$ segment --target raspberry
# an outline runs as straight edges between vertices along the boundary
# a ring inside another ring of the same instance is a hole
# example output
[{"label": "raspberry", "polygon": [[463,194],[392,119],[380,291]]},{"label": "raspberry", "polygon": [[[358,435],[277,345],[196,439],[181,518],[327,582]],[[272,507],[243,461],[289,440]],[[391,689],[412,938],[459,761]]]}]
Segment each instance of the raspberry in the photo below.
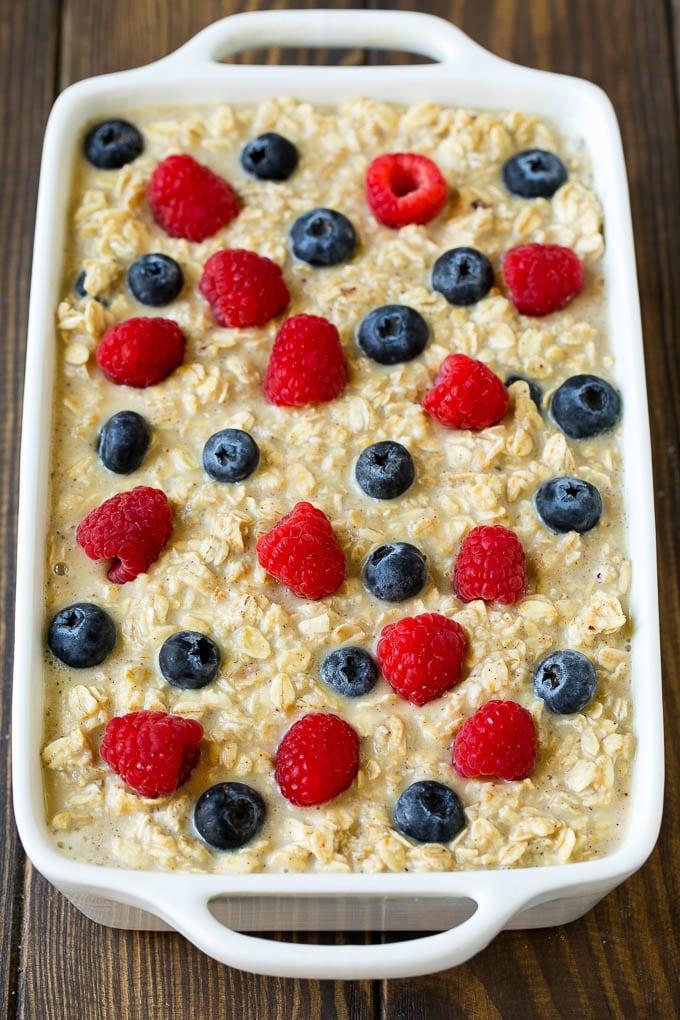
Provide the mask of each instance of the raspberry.
[{"label": "raspberry", "polygon": [[345,573],[345,560],[328,519],[324,513],[307,502],[300,502],[269,531],[258,539],[256,547],[259,564],[270,574],[286,586],[297,596],[314,600],[318,600],[335,592],[342,583]]},{"label": "raspberry", "polygon": [[158,557],[173,529],[170,506],[164,493],[160,490],[144,486],[139,486],[131,491],[116,494],[89,513],[77,528],[76,541],[91,559],[115,559],[107,575],[110,581],[121,584],[136,578],[138,574],[144,573]]},{"label": "raspberry", "polygon": [[101,756],[111,768],[129,786],[144,797],[152,798],[169,796],[188,779],[199,759],[203,727],[197,721],[156,711],[139,711],[112,718],[107,725],[100,749]]},{"label": "raspberry", "polygon": [[444,207],[447,197],[447,185],[437,165],[429,158],[413,153],[395,153],[381,155],[371,163],[366,176],[366,198],[371,210],[378,221],[390,227],[396,228],[411,224],[425,224],[435,217]]},{"label": "raspberry", "polygon": [[275,339],[263,384],[265,394],[270,403],[280,406],[301,406],[313,403],[330,401],[342,393],[347,381],[347,370],[337,328],[323,317],[301,314],[287,319],[281,327]]},{"label": "raspberry", "polygon": [[584,280],[583,267],[579,258],[571,249],[553,244],[544,245],[534,243],[515,247],[508,251],[504,257],[502,271],[513,302],[519,313],[531,316],[545,316],[562,308],[582,291]]},{"label": "raspberry", "polygon": [[154,217],[161,227],[172,237],[181,237],[190,241],[199,242],[213,235],[237,216],[240,210],[240,200],[228,182],[186,154],[170,156],[158,164],[151,177],[148,194]]},{"label": "raspberry", "polygon": [[436,613],[427,613],[412,617],[407,617],[387,626],[382,630],[377,649],[378,660],[385,678],[398,694],[415,705],[422,705],[440,696],[459,682],[461,665],[466,645],[466,636],[462,627],[456,622]]},{"label": "raspberry", "polygon": [[96,360],[107,379],[116,384],[142,388],[159,383],[172,373],[182,362],[184,354],[185,339],[177,323],[169,319],[137,317],[115,324],[106,331],[96,352]]},{"label": "raspberry", "polygon": [[505,780],[517,780],[526,778],[534,768],[537,751],[537,735],[532,715],[525,709],[514,701],[492,700],[482,706],[463,723],[455,738],[451,763],[462,778],[473,778],[492,775]]},{"label": "raspberry", "polygon": [[482,525],[472,529],[463,541],[454,566],[453,579],[454,589],[463,601],[478,599],[497,602],[506,605],[515,603],[521,599],[526,591],[527,581],[525,555],[521,544],[515,533],[501,526],[490,526]]},{"label": "raspberry", "polygon": [[296,806],[312,806],[325,803],[338,795],[349,787],[357,774],[359,762],[359,736],[351,726],[335,714],[313,713],[302,717],[285,734],[277,750],[275,765],[275,778],[284,797]]},{"label": "raspberry", "polygon": [[236,328],[262,326],[289,305],[290,296],[279,266],[274,262],[253,252],[241,249],[221,250],[212,255],[205,264],[199,287],[200,291],[210,304],[216,321],[223,327]]},{"label": "raspberry", "polygon": [[449,428],[481,430],[497,423],[504,417],[509,405],[509,397],[506,386],[483,362],[474,360],[463,354],[458,353],[447,356],[441,365],[435,379],[433,388],[426,393],[422,401],[423,408],[443,425]]}]

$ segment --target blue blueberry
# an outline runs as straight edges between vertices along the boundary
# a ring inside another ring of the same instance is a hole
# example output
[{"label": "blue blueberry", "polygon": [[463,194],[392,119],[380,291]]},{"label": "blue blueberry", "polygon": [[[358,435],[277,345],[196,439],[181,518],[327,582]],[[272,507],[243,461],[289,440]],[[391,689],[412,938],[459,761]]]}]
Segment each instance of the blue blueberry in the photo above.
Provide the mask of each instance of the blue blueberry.
[{"label": "blue blueberry", "polygon": [[540,412],[541,410],[543,395],[542,388],[535,382],[520,374],[511,374],[506,377],[505,383],[506,387],[510,387],[514,383],[518,381],[523,381],[528,384],[530,397]]},{"label": "blue blueberry", "polygon": [[154,307],[165,306],[174,300],[180,293],[184,284],[182,269],[174,259],[162,253],[150,253],[142,256],[133,262],[128,271],[127,280],[130,290],[136,299],[143,304]]},{"label": "blue blueberry", "polygon": [[326,208],[317,208],[300,216],[294,223],[290,232],[292,250],[295,257],[313,266],[319,267],[335,265],[351,258],[355,251],[357,243],[356,233],[352,224],[342,213]]},{"label": "blue blueberry", "polygon": [[396,542],[379,547],[370,554],[364,566],[364,583],[367,590],[381,600],[391,602],[400,602],[416,596],[424,588],[427,578],[426,558],[420,550],[408,543]]},{"label": "blue blueberry", "polygon": [[266,813],[265,802],[259,793],[248,785],[238,782],[223,782],[212,786],[201,795],[195,805],[193,815],[193,824],[199,836],[212,848],[218,850],[235,850],[245,845],[257,835],[264,824]]},{"label": "blue blueberry", "polygon": [[116,642],[116,631],[114,623],[110,616],[98,606],[90,603],[76,603],[61,610],[52,618],[48,630],[48,645],[53,654],[66,665],[75,668],[85,668],[100,664],[112,651]]},{"label": "blue blueberry", "polygon": [[596,686],[596,673],[591,660],[581,653],[573,650],[558,650],[542,658],[536,666],[534,674],[534,691],[537,697],[545,702],[547,708],[554,713],[565,715],[579,712],[592,700]]},{"label": "blue blueberry", "polygon": [[130,410],[125,410],[115,414],[103,424],[98,437],[97,450],[102,464],[109,470],[118,474],[128,474],[136,470],[142,463],[149,448],[151,435],[148,425],[142,415]]},{"label": "blue blueberry", "polygon": [[464,829],[467,823],[463,807],[459,797],[452,789],[436,781],[427,780],[414,783],[402,792],[396,803],[394,811],[394,820],[397,828],[407,837],[421,843],[449,843]]},{"label": "blue blueberry", "polygon": [[375,685],[378,679],[378,670],[372,657],[363,648],[352,646],[345,646],[335,650],[327,655],[321,663],[320,672],[322,681],[337,692],[347,697],[357,697],[369,693]]},{"label": "blue blueberry", "polygon": [[435,262],[432,273],[432,288],[444,296],[449,303],[456,306],[469,306],[481,300],[490,290],[494,283],[494,275],[493,268],[489,260],[482,252],[470,247],[457,247],[442,254]]},{"label": "blue blueberry", "polygon": [[89,162],[99,169],[118,169],[137,158],[144,149],[142,136],[135,126],[123,119],[112,119],[97,124],[90,129],[84,141],[84,153]]},{"label": "blue blueberry", "polygon": [[192,690],[203,688],[216,677],[221,663],[221,653],[215,642],[204,634],[194,631],[180,631],[167,638],[161,647],[159,655],[159,666],[164,679],[174,687]]},{"label": "blue blueberry", "polygon": [[415,470],[412,458],[408,450],[396,441],[383,441],[365,448],[358,458],[355,469],[356,480],[361,489],[368,495],[376,499],[393,499],[404,493],[411,485],[415,478]]},{"label": "blue blueberry", "polygon": [[203,465],[206,472],[213,480],[220,482],[239,482],[250,476],[258,466],[260,458],[259,447],[250,434],[240,429],[226,429],[213,434],[205,444],[203,452]]},{"label": "blue blueberry", "polygon": [[568,436],[575,439],[590,438],[611,430],[620,418],[621,402],[619,394],[606,380],[591,374],[583,374],[568,378],[555,392],[550,403],[550,413],[558,427]]},{"label": "blue blueberry", "polygon": [[387,305],[372,310],[360,323],[357,332],[357,343],[366,355],[378,363],[388,365],[409,361],[420,355],[427,345],[429,337],[429,329],[425,320],[416,310],[405,305]]},{"label": "blue blueberry", "polygon": [[503,182],[507,190],[516,195],[527,198],[541,197],[550,198],[567,179],[567,170],[561,160],[551,152],[539,149],[527,149],[519,152],[505,162],[502,169]]},{"label": "blue blueberry", "polygon": [[536,511],[541,521],[554,532],[563,533],[574,531],[581,533],[587,532],[598,524],[602,514],[603,507],[601,495],[596,487],[590,483],[578,478],[566,476],[558,476],[542,484],[536,492],[534,500]]},{"label": "blue blueberry", "polygon": [[248,173],[262,180],[281,181],[288,179],[296,168],[299,160],[298,150],[294,144],[280,134],[273,132],[268,132],[248,141],[241,153],[240,160],[243,167]]},{"label": "blue blueberry", "polygon": [[87,297],[92,297],[104,307],[108,307],[109,301],[99,295],[91,295],[85,288],[86,271],[82,270],[78,275],[74,283],[73,288],[75,293],[78,298],[83,299]]}]

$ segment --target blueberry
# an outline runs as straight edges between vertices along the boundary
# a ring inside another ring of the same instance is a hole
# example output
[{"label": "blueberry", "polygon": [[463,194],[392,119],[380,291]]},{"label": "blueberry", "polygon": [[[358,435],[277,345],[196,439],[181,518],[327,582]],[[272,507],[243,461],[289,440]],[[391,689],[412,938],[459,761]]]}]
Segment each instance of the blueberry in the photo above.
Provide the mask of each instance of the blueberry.
[{"label": "blueberry", "polygon": [[502,169],[503,182],[507,190],[516,195],[527,198],[541,197],[550,198],[567,179],[567,170],[561,160],[551,152],[539,149],[527,149],[519,152],[505,162]]},{"label": "blueberry", "polygon": [[397,827],[405,836],[422,843],[448,843],[458,835],[467,824],[463,806],[457,794],[450,788],[436,781],[427,780],[414,783],[402,792],[395,805],[394,818]]},{"label": "blueberry", "polygon": [[83,299],[87,297],[92,297],[104,307],[108,307],[109,303],[106,299],[98,295],[91,295],[85,288],[86,271],[82,270],[78,275],[74,283],[73,288],[75,293],[78,298]]},{"label": "blueberry", "polygon": [[356,249],[357,239],[353,225],[344,215],[331,209],[319,208],[301,215],[294,223],[290,232],[293,253],[295,257],[313,266],[328,266],[337,264],[350,259]]},{"label": "blueberry", "polygon": [[262,180],[281,181],[288,179],[296,168],[298,164],[299,156],[296,146],[286,138],[275,132],[269,132],[249,141],[241,152],[240,160],[243,167],[248,173]]},{"label": "blueberry", "polygon": [[412,458],[408,450],[398,442],[384,441],[372,445],[363,450],[356,463],[355,474],[357,483],[366,494],[376,499],[393,499],[404,493],[411,485],[415,478],[415,470]]},{"label": "blueberry", "polygon": [[184,284],[182,269],[175,260],[164,254],[158,253],[150,253],[142,256],[132,263],[127,275],[127,281],[131,292],[138,301],[146,305],[155,307],[164,306],[173,301],[181,291]]},{"label": "blueberry", "polygon": [[214,641],[204,634],[194,631],[180,631],[167,638],[161,647],[159,655],[159,666],[164,679],[174,687],[193,690],[203,688],[213,680],[217,674],[221,663],[221,653]]},{"label": "blueberry", "polygon": [[575,439],[590,438],[611,430],[620,418],[621,404],[618,392],[605,380],[589,373],[570,377],[555,392],[550,403],[550,413],[558,427],[568,436]]},{"label": "blueberry", "polygon": [[528,384],[530,397],[539,411],[541,411],[543,392],[541,387],[535,382],[520,374],[512,374],[506,377],[505,383],[506,387],[510,387],[514,383],[518,381],[523,381]]},{"label": "blueberry", "polygon": [[432,287],[443,295],[449,303],[458,306],[466,306],[476,303],[486,295],[494,284],[494,273],[490,261],[482,252],[470,247],[457,247],[443,253],[435,262],[432,273]]},{"label": "blueberry", "polygon": [[104,466],[109,470],[118,474],[128,474],[134,471],[141,465],[148,450],[150,442],[150,430],[144,418],[134,411],[125,410],[115,414],[105,422],[98,435],[97,451]]},{"label": "blueberry", "polygon": [[213,480],[220,482],[237,482],[246,478],[254,472],[258,465],[260,457],[258,445],[249,433],[238,429],[224,429],[212,435],[205,444],[203,452],[203,465],[206,472]]},{"label": "blueberry", "polygon": [[417,595],[425,585],[427,578],[426,558],[417,548],[407,543],[396,542],[379,547],[370,554],[364,566],[364,583],[367,590],[381,600],[391,602],[400,602]]},{"label": "blueberry", "polygon": [[597,488],[584,480],[567,476],[560,476],[551,479],[540,486],[535,495],[535,506],[537,514],[543,523],[554,532],[561,533],[572,531],[583,533],[593,528],[600,520],[603,508],[601,496]]},{"label": "blueberry", "polygon": [[84,141],[84,154],[90,163],[101,169],[117,169],[137,158],[144,149],[142,136],[136,127],[127,121],[119,119],[112,119],[99,123],[91,128]]},{"label": "blueberry", "polygon": [[98,606],[90,603],[76,603],[61,610],[51,620],[48,631],[48,645],[54,655],[68,666],[75,668],[84,668],[98,665],[110,654],[116,642],[116,632],[114,623],[110,616]]},{"label": "blueberry", "polygon": [[337,649],[327,655],[321,663],[320,672],[322,681],[339,693],[347,697],[356,697],[369,693],[375,685],[378,679],[378,670],[371,656],[360,647],[346,646]]},{"label": "blueberry", "polygon": [[387,305],[372,310],[360,323],[357,332],[357,343],[366,355],[378,363],[388,365],[409,361],[420,355],[425,348],[429,338],[429,329],[425,320],[416,310],[405,305]]},{"label": "blueberry", "polygon": [[261,829],[265,819],[266,811],[265,802],[259,793],[248,785],[238,782],[223,782],[212,786],[201,794],[194,808],[193,817],[194,827],[201,838],[212,848],[218,850],[234,850],[243,846],[256,836]]},{"label": "blueberry", "polygon": [[576,650],[558,650],[542,658],[536,666],[534,674],[534,691],[536,696],[544,701],[548,709],[555,713],[564,715],[579,712],[592,700],[596,685],[596,672],[590,659]]}]

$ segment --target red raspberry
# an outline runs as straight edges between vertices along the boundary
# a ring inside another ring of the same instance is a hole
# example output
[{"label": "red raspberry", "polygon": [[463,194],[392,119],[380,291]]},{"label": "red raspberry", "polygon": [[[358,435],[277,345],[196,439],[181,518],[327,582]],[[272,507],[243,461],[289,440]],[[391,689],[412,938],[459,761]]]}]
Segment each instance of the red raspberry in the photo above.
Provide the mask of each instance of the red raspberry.
[{"label": "red raspberry", "polygon": [[240,210],[240,200],[228,182],[188,155],[171,155],[160,163],[153,172],[149,186],[149,198],[154,217],[159,224],[170,236],[184,238],[190,241],[199,242],[213,235],[237,216]]},{"label": "red raspberry", "polygon": [[96,360],[107,379],[116,384],[142,388],[159,383],[172,373],[183,361],[185,340],[177,322],[159,317],[151,318],[137,317],[115,324],[106,331],[96,352]]},{"label": "red raspberry", "polygon": [[427,613],[412,617],[407,617],[387,626],[382,630],[377,649],[378,658],[383,674],[388,682],[400,696],[416,705],[422,705],[440,696],[460,681],[460,671],[466,644],[466,634],[459,624],[439,614]]},{"label": "red raspberry", "polygon": [[351,726],[335,714],[313,713],[302,717],[285,734],[277,750],[275,765],[275,778],[284,797],[296,806],[312,806],[325,803],[338,795],[349,787],[357,774],[359,762],[359,736]]},{"label": "red raspberry", "polygon": [[464,539],[454,565],[453,580],[454,589],[463,601],[482,599],[486,601],[496,601],[504,605],[516,603],[523,597],[527,586],[526,564],[524,551],[516,534],[501,526],[488,526],[482,525],[472,529]]},{"label": "red raspberry", "polygon": [[290,296],[279,266],[274,262],[253,252],[241,249],[216,251],[206,262],[199,286],[200,291],[210,304],[215,318],[221,326],[235,328],[262,326],[289,305]]},{"label": "red raspberry", "polygon": [[525,709],[514,701],[492,700],[482,706],[463,723],[455,738],[451,763],[462,778],[473,778],[492,775],[505,780],[517,780],[526,778],[534,768],[537,752],[537,734],[532,715]]},{"label": "red raspberry", "polygon": [[378,221],[390,227],[396,228],[411,224],[425,224],[435,217],[444,207],[447,197],[447,185],[437,165],[427,157],[413,153],[395,153],[381,155],[371,163],[366,176],[366,198],[371,210]]},{"label": "red raspberry", "polygon": [[148,568],[158,557],[173,529],[171,510],[165,495],[161,490],[140,485],[131,491],[119,493],[110,498],[89,513],[77,528],[76,540],[90,559],[115,559],[107,575],[110,581],[121,584],[136,578],[138,574],[146,572]]},{"label": "red raspberry", "polygon": [[297,596],[314,600],[318,600],[335,592],[342,583],[345,573],[345,560],[328,519],[324,513],[307,502],[298,502],[269,532],[258,539],[256,546],[258,561],[265,570],[286,586]]},{"label": "red raspberry", "polygon": [[270,403],[280,406],[301,406],[313,403],[330,401],[342,392],[347,382],[347,370],[337,328],[323,317],[301,314],[287,319],[281,327],[275,339],[263,384],[265,394]]},{"label": "red raspberry", "polygon": [[422,401],[423,408],[447,428],[480,430],[497,423],[504,417],[509,405],[509,397],[507,387],[482,361],[474,360],[463,354],[458,353],[447,356],[441,365],[435,379],[433,388],[426,393]]},{"label": "red raspberry", "polygon": [[111,768],[129,786],[144,797],[152,798],[169,796],[188,779],[199,759],[203,727],[197,721],[167,714],[161,711],[139,711],[111,719],[107,725],[100,749],[101,756]]},{"label": "red raspberry", "polygon": [[520,313],[531,316],[545,316],[564,307],[582,290],[584,281],[583,267],[579,258],[571,249],[553,244],[544,245],[533,243],[514,247],[505,254],[502,269],[513,303]]}]

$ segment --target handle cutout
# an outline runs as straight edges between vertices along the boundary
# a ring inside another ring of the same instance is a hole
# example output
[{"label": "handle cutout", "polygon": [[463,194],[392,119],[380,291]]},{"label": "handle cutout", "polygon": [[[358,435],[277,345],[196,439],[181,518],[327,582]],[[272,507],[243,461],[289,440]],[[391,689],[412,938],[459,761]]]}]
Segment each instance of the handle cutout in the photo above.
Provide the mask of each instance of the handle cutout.
[{"label": "handle cutout", "polygon": [[336,47],[332,48],[312,47],[268,47],[266,48],[248,48],[222,58],[219,63],[231,65],[282,66],[329,66],[352,67],[379,66],[401,66],[438,63],[435,59],[422,54],[400,49],[360,49],[352,47]]}]

